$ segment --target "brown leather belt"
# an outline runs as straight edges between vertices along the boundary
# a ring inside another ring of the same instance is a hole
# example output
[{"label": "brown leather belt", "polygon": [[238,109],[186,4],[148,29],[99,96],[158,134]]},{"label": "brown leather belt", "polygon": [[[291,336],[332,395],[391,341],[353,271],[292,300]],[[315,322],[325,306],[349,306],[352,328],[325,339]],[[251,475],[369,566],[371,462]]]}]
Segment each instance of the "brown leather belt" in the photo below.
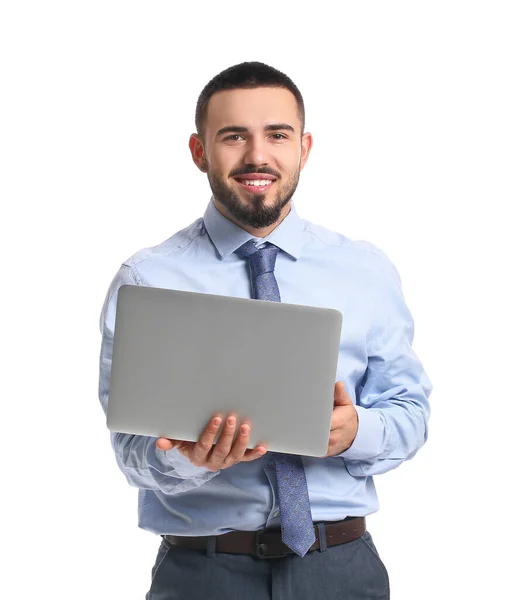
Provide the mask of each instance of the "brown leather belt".
[{"label": "brown leather belt", "polygon": [[[209,540],[215,539],[214,551],[222,553],[243,554],[248,554],[263,558],[276,558],[295,554],[292,550],[282,542],[280,529],[275,530],[245,531],[235,531],[216,536],[195,537],[167,535],[163,536],[171,545],[185,547],[190,549],[203,550],[208,550]],[[365,517],[357,517],[335,522],[324,522],[326,547],[347,543],[361,537],[366,531]],[[316,540],[309,550],[309,552],[320,549],[319,524],[314,525]]]}]

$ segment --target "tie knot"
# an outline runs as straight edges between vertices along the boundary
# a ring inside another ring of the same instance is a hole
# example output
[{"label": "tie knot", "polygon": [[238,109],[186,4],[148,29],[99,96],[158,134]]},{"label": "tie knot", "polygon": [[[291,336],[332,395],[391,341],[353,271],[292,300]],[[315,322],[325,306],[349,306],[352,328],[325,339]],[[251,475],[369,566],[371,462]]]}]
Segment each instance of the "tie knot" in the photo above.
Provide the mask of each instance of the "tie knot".
[{"label": "tie knot", "polygon": [[250,266],[253,274],[256,277],[261,274],[274,271],[276,259],[279,249],[278,247],[268,242],[265,243],[264,247],[258,249],[253,240],[249,240],[238,249],[236,253],[240,258],[249,259]]}]

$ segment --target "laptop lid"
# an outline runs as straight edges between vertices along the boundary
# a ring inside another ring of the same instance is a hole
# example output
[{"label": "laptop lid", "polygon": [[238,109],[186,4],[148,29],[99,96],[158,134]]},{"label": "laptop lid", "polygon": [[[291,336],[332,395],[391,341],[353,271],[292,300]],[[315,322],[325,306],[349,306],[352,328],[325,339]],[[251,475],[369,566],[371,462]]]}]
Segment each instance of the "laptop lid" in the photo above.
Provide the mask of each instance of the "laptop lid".
[{"label": "laptop lid", "polygon": [[107,426],[112,431],[191,441],[196,441],[212,416],[219,411],[226,415],[232,410],[252,423],[249,448],[266,441],[268,450],[310,456],[324,456],[327,450],[334,399],[334,390],[342,321],[342,314],[334,309],[123,284],[118,294],[107,418]]}]

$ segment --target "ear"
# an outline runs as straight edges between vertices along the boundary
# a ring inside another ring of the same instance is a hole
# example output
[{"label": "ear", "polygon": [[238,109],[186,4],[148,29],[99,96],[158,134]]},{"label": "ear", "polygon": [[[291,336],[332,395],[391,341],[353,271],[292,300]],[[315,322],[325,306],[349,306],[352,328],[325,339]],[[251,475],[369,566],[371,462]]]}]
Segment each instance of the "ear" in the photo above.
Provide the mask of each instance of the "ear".
[{"label": "ear", "polygon": [[203,172],[207,172],[207,163],[205,158],[205,154],[203,142],[198,134],[191,134],[189,141],[189,146],[192,158],[197,167]]},{"label": "ear", "polygon": [[301,142],[301,153],[300,170],[302,171],[308,159],[313,143],[313,138],[312,134],[307,132],[303,134]]}]

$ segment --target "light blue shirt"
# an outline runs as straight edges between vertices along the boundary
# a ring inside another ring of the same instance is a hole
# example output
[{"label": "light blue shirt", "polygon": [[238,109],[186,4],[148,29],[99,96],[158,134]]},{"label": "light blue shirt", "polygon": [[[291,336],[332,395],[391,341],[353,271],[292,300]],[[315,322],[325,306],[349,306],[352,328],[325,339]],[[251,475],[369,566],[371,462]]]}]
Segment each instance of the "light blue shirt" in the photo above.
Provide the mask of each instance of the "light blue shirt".
[{"label": "light blue shirt", "polygon": [[[391,470],[413,456],[427,439],[428,399],[432,386],[412,347],[414,324],[403,297],[398,272],[386,255],[370,243],[356,241],[300,218],[292,202],[291,212],[266,239],[280,248],[276,261],[275,275],[283,302],[337,309],[343,314],[343,322],[336,381],[342,381],[356,407],[359,423],[357,435],[351,447],[338,456],[323,458],[303,457],[313,521],[336,521],[349,516],[365,516],[378,510],[378,500],[372,476]],[[267,455],[254,461],[241,463],[217,472],[194,466],[177,450],[163,451],[156,448],[156,438],[112,432],[112,443],[118,464],[130,484],[139,488],[139,527],[156,533],[197,536],[222,534],[234,530],[253,530],[281,526],[276,482]],[[249,298],[251,291],[247,261],[236,256],[235,250],[254,236],[229,221],[218,212],[211,199],[204,216],[156,247],[141,250],[122,264],[109,289],[100,319],[102,336],[99,394],[103,410],[107,409],[117,292],[122,283]]]}]

